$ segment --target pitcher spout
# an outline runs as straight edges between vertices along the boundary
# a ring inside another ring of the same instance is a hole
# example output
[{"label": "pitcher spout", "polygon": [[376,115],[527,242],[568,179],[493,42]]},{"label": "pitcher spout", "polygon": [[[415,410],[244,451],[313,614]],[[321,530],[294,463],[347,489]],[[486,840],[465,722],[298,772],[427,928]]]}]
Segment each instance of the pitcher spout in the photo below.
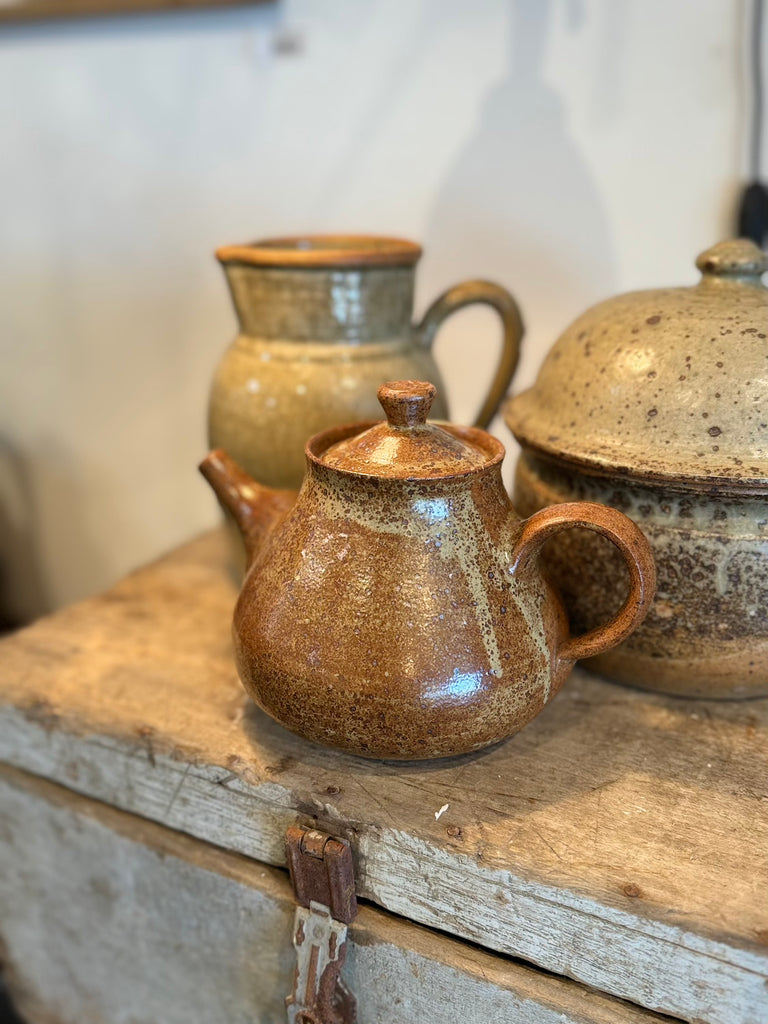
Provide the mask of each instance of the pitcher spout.
[{"label": "pitcher spout", "polygon": [[222,506],[231,514],[241,533],[246,551],[246,561],[249,568],[257,549],[276,523],[292,506],[296,497],[295,491],[273,489],[259,484],[246,474],[237,463],[220,448],[208,454],[200,464],[199,469],[214,491]]}]

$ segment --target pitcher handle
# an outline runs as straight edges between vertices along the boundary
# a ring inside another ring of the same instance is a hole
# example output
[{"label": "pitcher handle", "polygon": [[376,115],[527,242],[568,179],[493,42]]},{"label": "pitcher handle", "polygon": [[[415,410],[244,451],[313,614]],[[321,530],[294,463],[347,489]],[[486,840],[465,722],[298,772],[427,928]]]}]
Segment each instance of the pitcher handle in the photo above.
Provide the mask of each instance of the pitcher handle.
[{"label": "pitcher handle", "polygon": [[503,329],[503,343],[499,362],[487,396],[475,421],[475,426],[486,428],[493,418],[508,389],[518,363],[520,342],[524,332],[524,326],[519,308],[514,298],[506,289],[492,282],[481,280],[471,280],[453,286],[440,295],[431,305],[416,328],[416,339],[426,348],[430,349],[438,329],[449,315],[462,308],[475,303],[485,304],[496,310],[501,318]]},{"label": "pitcher handle", "polygon": [[634,522],[618,510],[592,502],[575,502],[558,504],[538,511],[525,520],[512,554],[512,571],[516,573],[523,569],[548,538],[561,530],[579,527],[590,529],[608,538],[621,551],[630,574],[630,591],[626,601],[615,617],[605,624],[577,637],[567,636],[558,646],[558,656],[565,661],[573,661],[601,654],[624,640],[645,618],[654,596],[656,583],[656,569],[653,554],[649,542]]}]

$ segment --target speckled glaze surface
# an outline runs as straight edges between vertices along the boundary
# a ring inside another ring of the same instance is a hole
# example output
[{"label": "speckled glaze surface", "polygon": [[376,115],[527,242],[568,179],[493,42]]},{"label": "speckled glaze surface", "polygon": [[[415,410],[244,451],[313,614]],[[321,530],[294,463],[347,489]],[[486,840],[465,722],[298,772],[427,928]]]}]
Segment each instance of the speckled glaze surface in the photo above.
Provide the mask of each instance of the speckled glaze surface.
[{"label": "speckled glaze surface", "polygon": [[[633,293],[596,306],[573,324],[551,349],[534,388],[507,403],[504,417],[524,448],[516,473],[514,499],[520,510],[530,513],[559,501],[592,499],[623,510],[639,524],[653,546],[660,578],[656,601],[642,627],[620,646],[595,660],[593,667],[626,683],[687,696],[734,698],[768,694],[768,622],[764,614],[768,588],[768,291],[760,281],[768,261],[752,243],[741,240],[719,244],[698,258],[702,281],[695,287]],[[577,533],[557,538],[544,555],[576,628],[587,628],[617,606],[626,588],[625,573],[613,553],[599,538]]]},{"label": "speckled glaze surface", "polygon": [[[304,444],[309,436],[331,425],[377,417],[376,388],[388,379],[413,377],[441,381],[430,348],[441,322],[453,311],[474,302],[487,303],[499,312],[505,337],[497,373],[478,417],[479,425],[490,423],[515,371],[523,328],[517,305],[506,290],[490,282],[470,281],[450,289],[434,302],[420,323],[412,324],[415,267],[422,250],[410,241],[373,236],[342,236],[267,239],[253,244],[222,247],[217,254],[225,272],[240,325],[239,334],[218,365],[212,384],[209,406],[209,438],[211,446],[224,448],[254,478],[277,488],[298,488],[304,476]],[[438,397],[435,412],[438,418],[449,418],[446,403]]]},{"label": "speckled glaze surface", "polygon": [[[636,522],[650,542],[656,559],[658,578],[656,597],[643,624],[622,644],[592,660],[589,666],[621,681],[659,691],[698,697],[744,698],[768,694],[768,634],[765,617],[768,600],[768,503],[764,496],[713,495],[612,479],[579,472],[527,453],[521,456],[516,467],[515,503],[523,515],[562,501],[583,500],[602,502],[620,509]],[[615,612],[627,594],[627,571],[611,546],[594,535],[576,531],[555,539],[542,554],[568,609],[574,630],[588,629]]]},{"label": "speckled glaze surface", "polygon": [[504,418],[526,448],[584,467],[651,480],[697,485],[768,486],[768,294],[760,279],[768,265],[766,256],[750,241],[722,242],[697,258],[702,280],[693,287],[642,291],[618,296],[591,308],[563,333],[547,356],[533,387],[507,403]]},{"label": "speckled glaze surface", "polygon": [[[307,474],[296,500],[256,485],[221,452],[211,453],[201,470],[240,523],[250,554],[250,565],[234,614],[233,631],[238,669],[246,690],[272,717],[304,737],[364,756],[401,759],[438,757],[475,750],[514,733],[531,720],[560,689],[576,658],[602,651],[626,636],[644,616],[654,588],[654,564],[643,534],[620,512],[588,503],[575,503],[544,511],[523,522],[513,509],[501,479],[502,445],[483,430],[425,423],[434,388],[421,382],[399,380],[379,389],[388,422],[332,428],[312,438],[307,446]],[[579,524],[597,530],[620,546],[633,582],[626,604],[605,624],[581,637],[570,636],[560,602],[540,573],[537,552],[547,537]]]}]

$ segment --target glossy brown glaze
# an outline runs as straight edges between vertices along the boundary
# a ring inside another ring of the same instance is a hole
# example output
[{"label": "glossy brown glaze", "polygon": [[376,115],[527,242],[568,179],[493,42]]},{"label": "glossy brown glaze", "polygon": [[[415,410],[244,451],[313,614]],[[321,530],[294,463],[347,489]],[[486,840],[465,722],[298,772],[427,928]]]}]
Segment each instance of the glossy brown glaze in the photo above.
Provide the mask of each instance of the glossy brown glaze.
[{"label": "glossy brown glaze", "polygon": [[[532,512],[551,503],[588,498],[614,506],[638,521],[653,546],[661,579],[656,602],[643,626],[625,644],[600,657],[593,666],[617,679],[654,690],[713,698],[746,697],[768,693],[768,622],[764,613],[768,591],[768,396],[765,383],[768,354],[768,290],[761,284],[768,260],[752,242],[737,240],[717,245],[697,258],[702,280],[693,287],[631,293],[600,304],[580,317],[551,348],[535,386],[507,404],[505,419],[523,446],[513,497],[521,511]],[[626,591],[624,571],[609,548],[596,537],[573,534],[558,538],[544,553],[575,624],[585,629],[614,610]]]},{"label": "glossy brown glaze", "polygon": [[[545,511],[522,523],[512,508],[501,479],[502,444],[480,429],[427,424],[430,385],[400,380],[379,390],[389,421],[332,428],[312,438],[307,446],[307,475],[293,507],[281,514],[273,503],[265,520],[257,510],[271,495],[244,477],[223,453],[212,453],[202,470],[251,540],[252,560],[235,611],[233,630],[239,674],[248,692],[272,717],[304,737],[368,757],[427,758],[472,751],[512,734],[531,720],[560,689],[576,657],[608,648],[625,637],[644,616],[654,588],[654,562],[641,532],[622,514],[585,502]],[[584,638],[571,638],[560,603],[539,572],[538,549],[549,535],[580,524],[598,531],[618,544],[633,576],[632,591],[619,614]]]}]

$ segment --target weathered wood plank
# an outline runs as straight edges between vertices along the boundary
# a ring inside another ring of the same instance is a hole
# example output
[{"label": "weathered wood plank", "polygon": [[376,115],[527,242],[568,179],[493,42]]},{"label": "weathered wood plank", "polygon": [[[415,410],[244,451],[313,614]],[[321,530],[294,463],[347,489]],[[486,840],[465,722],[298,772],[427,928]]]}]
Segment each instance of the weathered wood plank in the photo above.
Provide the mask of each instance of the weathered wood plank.
[{"label": "weathered wood plank", "polygon": [[400,913],[650,1008],[715,1024],[764,1024],[768,1016],[768,700],[731,704],[687,701],[635,692],[578,672],[548,709],[518,736],[488,752],[442,763],[387,765],[335,754],[291,736],[260,713],[241,693],[231,661],[228,626],[235,591],[226,576],[223,541],[212,534],[126,580],[108,594],[59,613],[0,644],[0,759],[182,831],[275,864],[283,864],[282,835],[288,823],[313,821],[352,840],[362,895]]},{"label": "weathered wood plank", "polygon": [[[137,1020],[161,1024],[268,1024],[285,1021],[284,997],[291,989],[294,959],[291,941],[294,904],[286,874],[118,811],[12,769],[0,769],[0,801],[6,833],[0,846],[0,932],[12,957],[8,972],[14,994],[32,1022],[54,1015],[61,1024],[135,1024]],[[438,935],[365,906],[350,929],[351,943],[344,976],[357,997],[360,1024],[408,1024],[428,1020],[440,1024],[489,1024],[663,1024],[657,1016]]]}]

